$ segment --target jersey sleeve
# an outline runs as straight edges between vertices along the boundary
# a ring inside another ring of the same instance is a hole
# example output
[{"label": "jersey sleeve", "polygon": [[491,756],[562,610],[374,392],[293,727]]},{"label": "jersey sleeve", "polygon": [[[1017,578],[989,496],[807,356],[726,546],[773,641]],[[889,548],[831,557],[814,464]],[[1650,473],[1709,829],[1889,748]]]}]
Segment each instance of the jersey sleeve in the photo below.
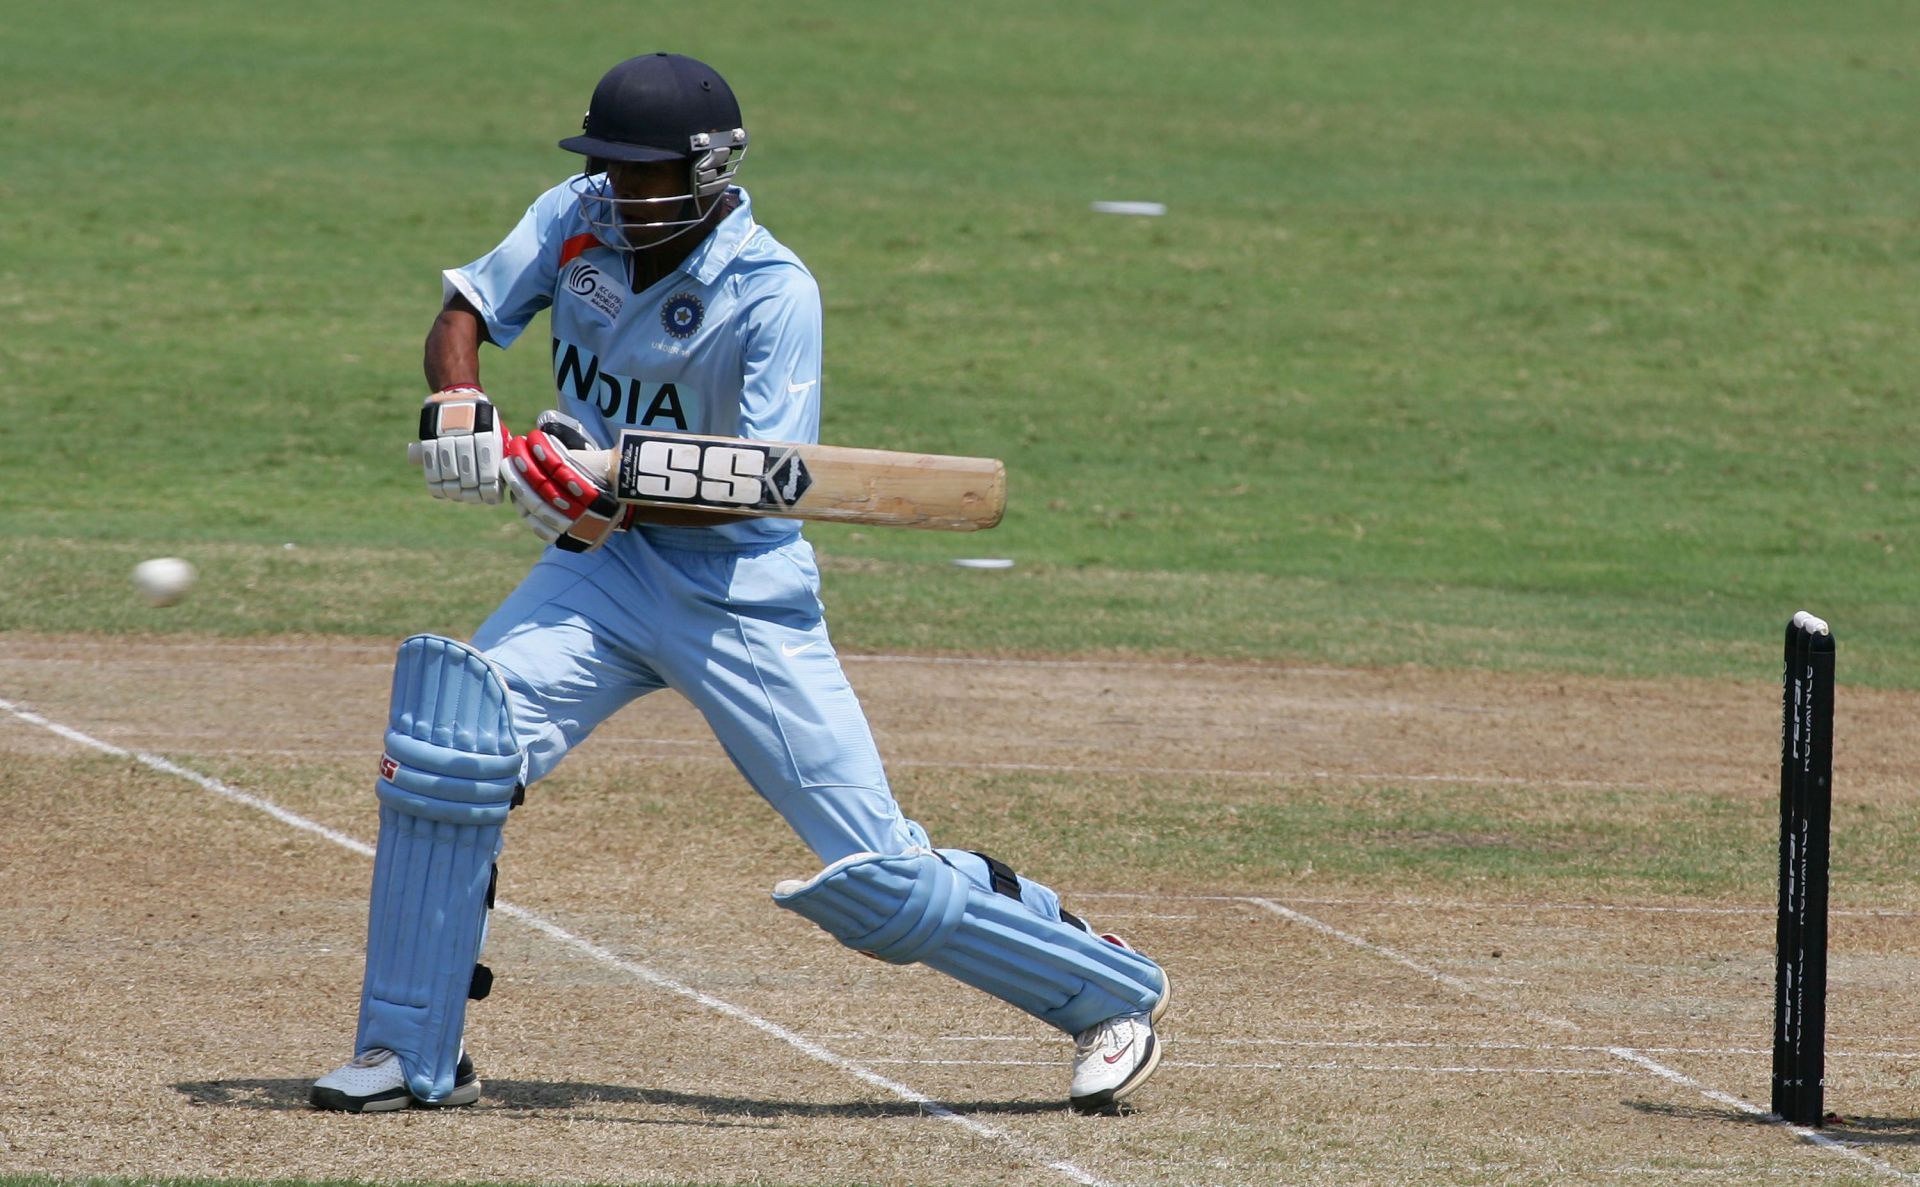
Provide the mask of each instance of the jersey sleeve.
[{"label": "jersey sleeve", "polygon": [[537,198],[506,238],[488,254],[462,267],[443,271],[443,302],[457,293],[466,297],[484,319],[490,340],[501,348],[509,347],[539,312],[551,304],[560,262],[561,247],[569,227],[569,216],[574,212],[574,198],[564,183]]},{"label": "jersey sleeve", "polygon": [[813,278],[799,267],[781,267],[750,279],[741,321],[743,374],[737,435],[750,439],[804,443],[817,443],[819,433],[822,341],[820,296]]}]

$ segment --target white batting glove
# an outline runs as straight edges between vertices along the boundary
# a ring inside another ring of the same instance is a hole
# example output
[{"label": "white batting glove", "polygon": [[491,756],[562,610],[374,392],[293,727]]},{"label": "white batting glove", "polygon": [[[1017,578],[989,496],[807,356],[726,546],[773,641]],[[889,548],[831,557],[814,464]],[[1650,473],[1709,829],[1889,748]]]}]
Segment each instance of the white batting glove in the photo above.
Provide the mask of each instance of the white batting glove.
[{"label": "white batting glove", "polygon": [[537,418],[534,429],[524,437],[510,438],[506,448],[507,462],[502,477],[509,496],[521,518],[536,535],[566,551],[583,552],[599,549],[613,533],[631,525],[633,509],[622,505],[573,459],[571,451],[595,448],[579,421],[556,411],[546,411]]},{"label": "white batting glove", "polygon": [[497,504],[502,498],[502,470],[507,435],[493,405],[480,388],[466,384],[442,389],[427,398],[420,415],[421,456],[426,484],[434,497],[472,503]]}]

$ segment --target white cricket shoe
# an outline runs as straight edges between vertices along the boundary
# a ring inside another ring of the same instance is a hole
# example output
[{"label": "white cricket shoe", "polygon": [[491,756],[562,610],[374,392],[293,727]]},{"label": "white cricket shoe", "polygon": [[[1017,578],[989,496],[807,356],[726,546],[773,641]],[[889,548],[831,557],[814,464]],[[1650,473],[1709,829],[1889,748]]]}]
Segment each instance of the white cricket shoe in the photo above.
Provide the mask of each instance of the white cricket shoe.
[{"label": "white cricket shoe", "polygon": [[[1161,1050],[1153,1028],[1168,1008],[1171,998],[1171,983],[1168,979],[1161,995],[1150,1011],[1119,1015],[1076,1035],[1076,1047],[1070,1091],[1070,1107],[1081,1114],[1107,1111],[1147,1081],[1159,1066]],[[1103,934],[1101,938],[1131,950],[1131,946],[1115,934]]]},{"label": "white cricket shoe", "polygon": [[405,1069],[398,1055],[385,1048],[371,1048],[340,1068],[316,1080],[309,1093],[310,1104],[319,1109],[352,1112],[375,1112],[399,1110],[411,1107],[436,1108],[466,1106],[475,1103],[481,1094],[481,1082],[477,1079],[471,1059],[463,1052],[456,1071],[455,1085],[447,1097],[438,1101],[427,1101],[414,1097],[407,1086]]}]

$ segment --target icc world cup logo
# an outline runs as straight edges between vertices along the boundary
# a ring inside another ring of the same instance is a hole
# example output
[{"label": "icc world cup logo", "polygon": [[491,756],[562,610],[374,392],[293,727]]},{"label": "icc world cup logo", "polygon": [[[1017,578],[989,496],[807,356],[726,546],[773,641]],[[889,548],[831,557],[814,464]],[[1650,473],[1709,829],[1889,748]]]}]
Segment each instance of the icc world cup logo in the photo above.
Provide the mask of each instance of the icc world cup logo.
[{"label": "icc world cup logo", "polygon": [[666,333],[677,339],[689,339],[698,329],[703,319],[704,309],[700,300],[692,294],[682,293],[670,297],[661,308],[661,323]]},{"label": "icc world cup logo", "polygon": [[624,304],[624,298],[616,287],[609,282],[609,278],[583,259],[575,262],[562,276],[565,289],[609,319],[618,319]]},{"label": "icc world cup logo", "polygon": [[574,266],[566,276],[565,282],[570,291],[580,297],[590,297],[598,287],[594,268],[582,261]]}]

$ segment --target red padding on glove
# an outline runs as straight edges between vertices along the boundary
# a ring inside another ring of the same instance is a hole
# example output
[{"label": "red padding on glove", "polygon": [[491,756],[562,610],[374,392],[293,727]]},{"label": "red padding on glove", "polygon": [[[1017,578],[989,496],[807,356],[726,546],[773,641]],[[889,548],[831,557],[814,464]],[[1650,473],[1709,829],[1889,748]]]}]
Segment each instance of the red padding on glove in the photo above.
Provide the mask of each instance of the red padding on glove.
[{"label": "red padding on glove", "polygon": [[574,522],[591,510],[611,520],[620,509],[618,502],[594,481],[566,461],[565,451],[543,431],[536,429],[523,436],[509,439],[504,449],[509,464],[522,463],[515,465],[535,494],[556,511]]}]

